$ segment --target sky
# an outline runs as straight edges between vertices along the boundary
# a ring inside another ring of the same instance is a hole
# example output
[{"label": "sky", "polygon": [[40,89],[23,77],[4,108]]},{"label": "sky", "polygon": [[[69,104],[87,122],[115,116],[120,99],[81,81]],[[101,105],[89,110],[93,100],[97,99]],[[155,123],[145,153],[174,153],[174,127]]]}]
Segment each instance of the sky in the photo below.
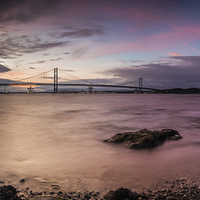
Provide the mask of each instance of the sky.
[{"label": "sky", "polygon": [[57,67],[70,73],[75,76],[85,79],[89,79],[95,83],[124,84],[132,83],[137,86],[139,77],[143,77],[145,87],[152,87],[160,89],[173,88],[181,87],[185,88],[196,87],[200,89],[200,1],[198,0],[80,0],[1,0],[0,13],[0,81],[17,80],[39,74]]}]

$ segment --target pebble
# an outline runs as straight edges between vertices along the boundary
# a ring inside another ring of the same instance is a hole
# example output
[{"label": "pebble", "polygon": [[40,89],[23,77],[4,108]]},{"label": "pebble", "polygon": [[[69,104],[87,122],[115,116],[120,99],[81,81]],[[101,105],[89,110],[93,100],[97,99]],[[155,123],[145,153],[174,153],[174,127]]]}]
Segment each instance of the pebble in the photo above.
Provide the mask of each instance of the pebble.
[{"label": "pebble", "polygon": [[24,183],[25,181],[25,179],[21,179],[20,182],[20,183]]},{"label": "pebble", "polygon": [[60,189],[60,186],[58,185],[51,185],[52,189]]}]

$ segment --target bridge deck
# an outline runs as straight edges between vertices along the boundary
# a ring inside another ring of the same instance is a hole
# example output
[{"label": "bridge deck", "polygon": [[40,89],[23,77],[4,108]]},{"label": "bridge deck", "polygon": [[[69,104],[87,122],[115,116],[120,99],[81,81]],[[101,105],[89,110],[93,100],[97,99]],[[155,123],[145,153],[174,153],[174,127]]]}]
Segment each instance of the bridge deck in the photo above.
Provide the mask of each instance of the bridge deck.
[{"label": "bridge deck", "polygon": [[[65,84],[59,83],[58,86],[85,86],[90,87],[88,86],[97,87],[102,87],[119,88],[136,89],[143,89],[155,91],[159,91],[159,89],[144,87],[131,86],[117,85],[101,84],[69,84],[63,83]],[[36,86],[54,86],[54,83],[0,83],[0,86],[31,86],[29,85]]]}]

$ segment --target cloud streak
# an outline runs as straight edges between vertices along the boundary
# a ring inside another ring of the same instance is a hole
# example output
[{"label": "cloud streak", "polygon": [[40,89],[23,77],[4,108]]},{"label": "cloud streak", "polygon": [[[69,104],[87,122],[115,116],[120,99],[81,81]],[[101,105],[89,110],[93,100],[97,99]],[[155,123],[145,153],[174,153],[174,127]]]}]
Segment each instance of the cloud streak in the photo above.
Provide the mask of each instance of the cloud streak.
[{"label": "cloud streak", "polygon": [[180,41],[194,51],[198,52],[199,54],[200,52],[200,51],[197,50],[192,47],[187,43],[180,38]]},{"label": "cloud streak", "polygon": [[95,35],[102,35],[104,34],[103,30],[99,29],[96,29],[89,28],[85,29],[77,30],[73,31],[63,32],[59,37],[59,38],[70,37],[78,38],[85,37],[91,37]]},{"label": "cloud streak", "polygon": [[25,35],[17,37],[14,37],[6,35],[6,38],[5,36],[0,39],[0,57],[4,59],[13,59],[17,57],[21,56],[24,54],[28,54],[37,52],[41,52],[46,50],[58,47],[66,46],[70,45],[68,41],[47,41],[49,40],[44,41],[37,36],[33,37]]}]

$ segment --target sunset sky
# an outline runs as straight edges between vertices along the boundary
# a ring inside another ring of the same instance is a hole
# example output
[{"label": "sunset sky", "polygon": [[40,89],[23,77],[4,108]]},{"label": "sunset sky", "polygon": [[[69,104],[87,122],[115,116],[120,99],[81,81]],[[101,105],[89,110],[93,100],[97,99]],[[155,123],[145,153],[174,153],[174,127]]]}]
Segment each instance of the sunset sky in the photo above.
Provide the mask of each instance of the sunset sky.
[{"label": "sunset sky", "polygon": [[1,0],[0,11],[0,79],[9,79],[16,80],[41,73],[57,67],[60,69],[66,70],[73,75],[83,78],[91,79],[99,83],[113,83],[118,84],[131,82],[141,77],[145,80],[144,86],[151,87],[164,88],[181,87],[185,88],[194,87],[200,87],[200,0]]}]

